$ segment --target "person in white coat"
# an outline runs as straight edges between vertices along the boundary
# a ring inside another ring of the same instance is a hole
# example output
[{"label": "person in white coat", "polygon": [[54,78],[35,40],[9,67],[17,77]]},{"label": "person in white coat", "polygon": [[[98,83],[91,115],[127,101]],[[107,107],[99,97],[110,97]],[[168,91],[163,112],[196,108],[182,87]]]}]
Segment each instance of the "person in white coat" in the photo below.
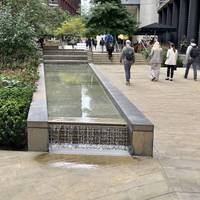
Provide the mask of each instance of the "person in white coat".
[{"label": "person in white coat", "polygon": [[168,80],[173,81],[174,71],[175,69],[176,71],[176,67],[178,56],[178,52],[173,43],[172,44],[171,42],[170,47],[167,52],[167,58],[165,62],[165,64],[167,67],[167,78],[164,80]]}]

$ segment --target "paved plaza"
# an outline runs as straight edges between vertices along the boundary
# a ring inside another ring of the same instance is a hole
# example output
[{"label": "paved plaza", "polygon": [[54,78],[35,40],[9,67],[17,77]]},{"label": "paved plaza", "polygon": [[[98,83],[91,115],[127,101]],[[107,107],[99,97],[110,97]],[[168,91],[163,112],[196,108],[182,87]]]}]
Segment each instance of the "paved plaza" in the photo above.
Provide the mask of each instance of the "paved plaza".
[{"label": "paved plaza", "polygon": [[173,82],[165,81],[165,77],[166,69],[162,69],[159,82],[151,82],[149,76],[149,66],[134,66],[132,70],[132,83],[130,87],[125,85],[124,80],[124,73],[122,65],[100,65],[98,67],[113,84],[118,88],[152,121],[155,126],[154,141],[154,158],[124,156],[120,157],[98,156],[58,155],[43,153],[0,151],[0,200],[200,200],[200,95],[200,81],[192,81],[192,70],[188,81],[183,79],[184,69],[178,69]]}]

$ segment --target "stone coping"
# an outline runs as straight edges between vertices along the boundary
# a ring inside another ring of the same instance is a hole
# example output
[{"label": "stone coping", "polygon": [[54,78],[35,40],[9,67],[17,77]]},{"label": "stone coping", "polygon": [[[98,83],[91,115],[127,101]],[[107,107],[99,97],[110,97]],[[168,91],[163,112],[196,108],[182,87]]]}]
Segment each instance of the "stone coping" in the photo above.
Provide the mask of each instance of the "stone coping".
[{"label": "stone coping", "polygon": [[54,124],[52,123],[69,124],[80,124],[97,125],[103,125],[108,126],[106,125],[115,126],[124,126],[128,124],[122,119],[104,118],[93,118],[87,117],[89,118],[73,117],[49,117],[49,118],[48,122]]},{"label": "stone coping", "polygon": [[107,93],[112,100],[114,104],[120,112],[121,114],[127,122],[130,127],[133,131],[140,131],[149,132],[153,132],[154,128],[154,126],[150,120],[145,117],[143,113],[136,108],[136,106],[131,103],[128,99],[128,98],[123,95],[120,90],[113,86],[110,82],[97,68],[94,64],[91,63],[89,64],[91,68],[95,73],[102,84]]},{"label": "stone coping", "polygon": [[44,68],[44,64],[40,64],[38,68],[39,72],[39,77],[40,77],[37,83],[37,90],[38,91],[34,92],[31,105],[29,111],[28,115],[27,124],[28,128],[35,127],[46,128],[48,125],[48,116],[47,107],[46,92],[45,81]]}]

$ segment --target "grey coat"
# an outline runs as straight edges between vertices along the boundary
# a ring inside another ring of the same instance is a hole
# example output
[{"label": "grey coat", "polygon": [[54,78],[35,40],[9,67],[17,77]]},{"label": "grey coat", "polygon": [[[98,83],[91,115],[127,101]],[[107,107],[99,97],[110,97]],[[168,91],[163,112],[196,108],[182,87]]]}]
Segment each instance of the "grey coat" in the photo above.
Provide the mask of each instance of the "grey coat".
[{"label": "grey coat", "polygon": [[150,55],[149,56],[149,60],[150,58],[149,64],[161,64],[162,62],[162,48],[158,48],[160,49],[152,49]]},{"label": "grey coat", "polygon": [[[131,64],[132,65],[135,61],[135,55],[134,48],[131,47],[124,47],[121,54],[120,61],[121,63],[123,59],[123,63],[126,64]],[[133,51],[133,60],[132,61],[128,61],[126,58],[126,53],[127,49],[128,49],[131,48]]]}]

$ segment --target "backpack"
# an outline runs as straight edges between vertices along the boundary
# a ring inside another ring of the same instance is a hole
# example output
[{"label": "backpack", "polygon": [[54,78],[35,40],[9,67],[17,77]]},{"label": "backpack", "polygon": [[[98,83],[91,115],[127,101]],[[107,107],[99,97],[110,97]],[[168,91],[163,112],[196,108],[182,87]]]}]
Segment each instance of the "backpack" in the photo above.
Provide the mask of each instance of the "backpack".
[{"label": "backpack", "polygon": [[132,48],[127,48],[125,54],[126,60],[129,61],[133,61],[134,63],[134,52]]},{"label": "backpack", "polygon": [[112,43],[108,43],[107,46],[107,50],[110,51],[114,51],[114,47]]},{"label": "backpack", "polygon": [[104,46],[105,45],[105,41],[103,40],[101,40],[100,43],[101,46]]}]

